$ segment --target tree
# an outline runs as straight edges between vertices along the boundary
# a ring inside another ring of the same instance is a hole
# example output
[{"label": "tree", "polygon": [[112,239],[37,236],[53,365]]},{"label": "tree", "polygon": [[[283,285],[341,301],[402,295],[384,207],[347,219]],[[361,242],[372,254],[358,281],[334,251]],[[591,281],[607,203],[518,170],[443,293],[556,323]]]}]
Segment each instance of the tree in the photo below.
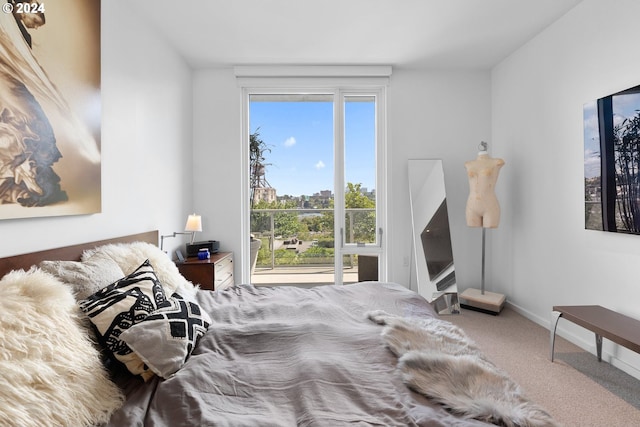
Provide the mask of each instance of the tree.
[{"label": "tree", "polygon": [[375,208],[375,202],[365,195],[363,194],[361,189],[362,185],[361,183],[355,184],[351,183],[347,183],[347,190],[345,194],[345,204],[346,208]]},{"label": "tree", "polygon": [[[261,233],[270,230],[271,226],[270,217],[269,213],[256,212],[262,209],[295,209],[297,204],[293,201],[283,203],[279,202],[273,202],[269,203],[262,200],[255,202],[254,211],[251,216],[251,229],[253,233]],[[274,234],[278,236],[289,237],[296,236],[300,228],[300,224],[298,218],[298,214],[295,212],[274,213]]]},{"label": "tree", "polygon": [[264,162],[266,161],[265,153],[271,151],[267,144],[260,138],[259,129],[258,127],[255,132],[250,135],[250,145],[249,149],[250,159],[250,204],[252,208],[254,207],[255,197],[255,188],[261,188],[268,184],[265,177],[266,167],[270,165],[270,164]]},{"label": "tree", "polygon": [[[346,222],[346,237],[350,243],[359,242],[365,242],[370,243],[375,241],[376,218],[375,211],[365,210],[367,211],[358,211],[350,212],[348,218],[353,220]],[[363,194],[361,190],[362,184],[347,183],[347,190],[345,194],[345,205],[346,209],[371,209],[375,208],[375,201]]]},{"label": "tree", "polygon": [[640,207],[638,203],[640,196],[640,113],[637,112],[633,118],[624,120],[621,124],[614,126],[614,151],[616,182],[618,193],[616,199],[619,215],[623,225],[621,229],[636,233],[640,233]]},{"label": "tree", "polygon": [[[362,242],[370,243],[375,241],[376,218],[375,211],[367,210],[365,211],[352,211],[348,213],[346,224],[345,237],[347,243]],[[345,207],[347,210],[352,209],[375,209],[375,201],[362,193],[362,184],[347,183],[347,189],[345,193]],[[333,231],[334,212],[324,212],[321,219],[316,222],[326,227],[330,226]],[[329,203],[329,208],[334,208],[334,202],[332,198]]]}]

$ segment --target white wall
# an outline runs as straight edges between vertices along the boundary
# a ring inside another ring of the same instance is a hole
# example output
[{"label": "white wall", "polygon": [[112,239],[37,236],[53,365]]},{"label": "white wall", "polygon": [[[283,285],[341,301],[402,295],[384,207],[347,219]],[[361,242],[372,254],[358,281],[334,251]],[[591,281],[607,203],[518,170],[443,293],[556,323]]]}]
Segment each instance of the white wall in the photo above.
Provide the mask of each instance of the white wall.
[{"label": "white wall", "polygon": [[102,214],[10,220],[0,221],[0,256],[5,256],[157,229],[164,233],[182,230],[191,206],[192,196],[190,191],[191,177],[192,96],[190,69],[143,21],[129,11],[124,1],[102,1]]},{"label": "white wall", "polygon": [[476,157],[478,144],[483,140],[491,142],[491,92],[489,72],[434,71],[394,69],[388,94],[390,178],[389,186],[390,226],[390,280],[415,288],[415,271],[412,266],[411,241],[412,234],[409,195],[407,159],[443,159],[443,164],[458,289],[461,291],[469,287],[479,287],[481,267],[481,235],[479,229],[466,227],[465,208],[468,192],[468,185],[464,162]]},{"label": "white wall", "polygon": [[[507,295],[509,301],[531,318],[548,327],[552,305],[598,304],[640,319],[640,280],[640,236],[584,230],[583,105],[588,101],[640,84],[640,58],[637,54],[637,17],[640,13],[640,2],[629,0],[611,2],[585,0],[566,15],[497,66],[492,73],[492,97],[494,152],[499,152],[506,160],[498,190],[507,214],[501,228],[509,230],[494,237],[492,249],[492,279],[499,290]],[[604,352],[615,355],[614,363],[636,376],[640,370],[640,356],[605,341]],[[561,321],[561,333],[585,348],[594,351],[594,335]]]},{"label": "white wall", "polygon": [[234,253],[235,261],[235,277],[240,278],[242,225],[241,194],[242,165],[241,126],[241,95],[232,68],[195,71],[193,76],[194,104],[194,159],[193,168],[194,180],[193,187],[195,208],[202,216],[203,228],[202,239],[218,240],[222,251],[230,251]]}]

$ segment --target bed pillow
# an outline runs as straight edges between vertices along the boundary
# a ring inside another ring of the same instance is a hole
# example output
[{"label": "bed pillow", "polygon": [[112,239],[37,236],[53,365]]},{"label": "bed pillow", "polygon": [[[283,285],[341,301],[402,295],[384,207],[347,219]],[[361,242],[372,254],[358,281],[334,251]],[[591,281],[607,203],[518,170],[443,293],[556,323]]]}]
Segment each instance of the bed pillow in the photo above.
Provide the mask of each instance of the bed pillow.
[{"label": "bed pillow", "polygon": [[163,378],[169,378],[182,367],[197,344],[200,337],[205,334],[211,322],[210,316],[195,302],[185,299],[178,294],[174,294],[168,301],[166,305],[158,309],[145,318],[142,322],[136,324],[122,333],[120,337],[146,364],[154,373]]},{"label": "bed pillow", "polygon": [[84,299],[106,286],[116,281],[124,276],[123,271],[113,259],[102,253],[97,253],[82,262],[74,261],[42,261],[38,266],[43,270],[53,275],[71,287],[76,299],[80,300]]},{"label": "bed pillow", "polygon": [[129,328],[142,321],[151,313],[166,302],[166,296],[150,262],[146,260],[130,274],[110,285],[102,289],[80,302],[80,307],[88,316],[100,335],[102,344],[112,353],[115,358],[124,364],[131,373],[142,376],[145,381],[152,377],[153,373],[125,342],[120,339],[120,335]]},{"label": "bed pillow", "polygon": [[98,352],[78,324],[78,308],[70,288],[53,276],[37,268],[33,268],[28,271],[16,270],[4,276],[0,281],[0,403],[0,425],[29,427],[52,426],[89,426],[107,422],[114,411],[122,405],[123,397],[118,387],[110,381]]},{"label": "bed pillow", "polygon": [[83,262],[98,253],[108,256],[120,266],[125,275],[129,273],[139,266],[144,260],[149,260],[167,295],[172,295],[180,287],[194,288],[194,285],[181,275],[177,267],[167,254],[155,245],[144,242],[135,242],[131,243],[119,243],[103,245],[96,248],[84,251],[82,258]]}]

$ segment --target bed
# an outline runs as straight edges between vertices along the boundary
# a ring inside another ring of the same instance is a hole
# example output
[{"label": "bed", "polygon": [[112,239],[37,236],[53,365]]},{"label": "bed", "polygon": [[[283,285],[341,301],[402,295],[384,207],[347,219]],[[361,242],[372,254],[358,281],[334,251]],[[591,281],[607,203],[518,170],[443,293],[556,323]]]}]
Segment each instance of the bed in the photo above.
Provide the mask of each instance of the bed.
[{"label": "bed", "polygon": [[[200,290],[179,274],[174,264],[157,248],[158,232],[154,231],[0,259],[0,374],[0,401],[16,403],[0,407],[0,424],[27,426],[67,425],[134,426],[396,426],[556,426],[552,417],[527,397],[507,375],[489,361],[463,331],[438,316],[424,298],[398,284],[377,282],[309,288],[236,286],[217,292]],[[116,321],[101,323],[113,307],[120,311]],[[135,296],[137,309],[119,307]],[[141,289],[148,284],[150,297]]]}]

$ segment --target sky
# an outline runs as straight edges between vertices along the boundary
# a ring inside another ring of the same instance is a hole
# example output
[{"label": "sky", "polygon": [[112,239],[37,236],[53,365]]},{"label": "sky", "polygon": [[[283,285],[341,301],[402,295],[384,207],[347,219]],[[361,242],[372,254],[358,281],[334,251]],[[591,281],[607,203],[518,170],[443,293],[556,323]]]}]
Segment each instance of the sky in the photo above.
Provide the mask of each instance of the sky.
[{"label": "sky", "polygon": [[[266,161],[266,180],[276,191],[278,196],[288,195],[297,196],[314,194],[324,190],[334,191],[333,106],[332,102],[254,102],[250,103],[249,119],[250,123],[250,133],[257,131],[270,150],[265,153]],[[373,102],[348,102],[345,111],[345,178],[347,182],[359,183],[370,191],[375,188],[375,119]]]},{"label": "sky", "polygon": [[584,160],[585,178],[590,178],[600,176],[600,157],[599,136],[597,110],[597,105],[595,100],[584,105],[583,111],[584,117]]}]

